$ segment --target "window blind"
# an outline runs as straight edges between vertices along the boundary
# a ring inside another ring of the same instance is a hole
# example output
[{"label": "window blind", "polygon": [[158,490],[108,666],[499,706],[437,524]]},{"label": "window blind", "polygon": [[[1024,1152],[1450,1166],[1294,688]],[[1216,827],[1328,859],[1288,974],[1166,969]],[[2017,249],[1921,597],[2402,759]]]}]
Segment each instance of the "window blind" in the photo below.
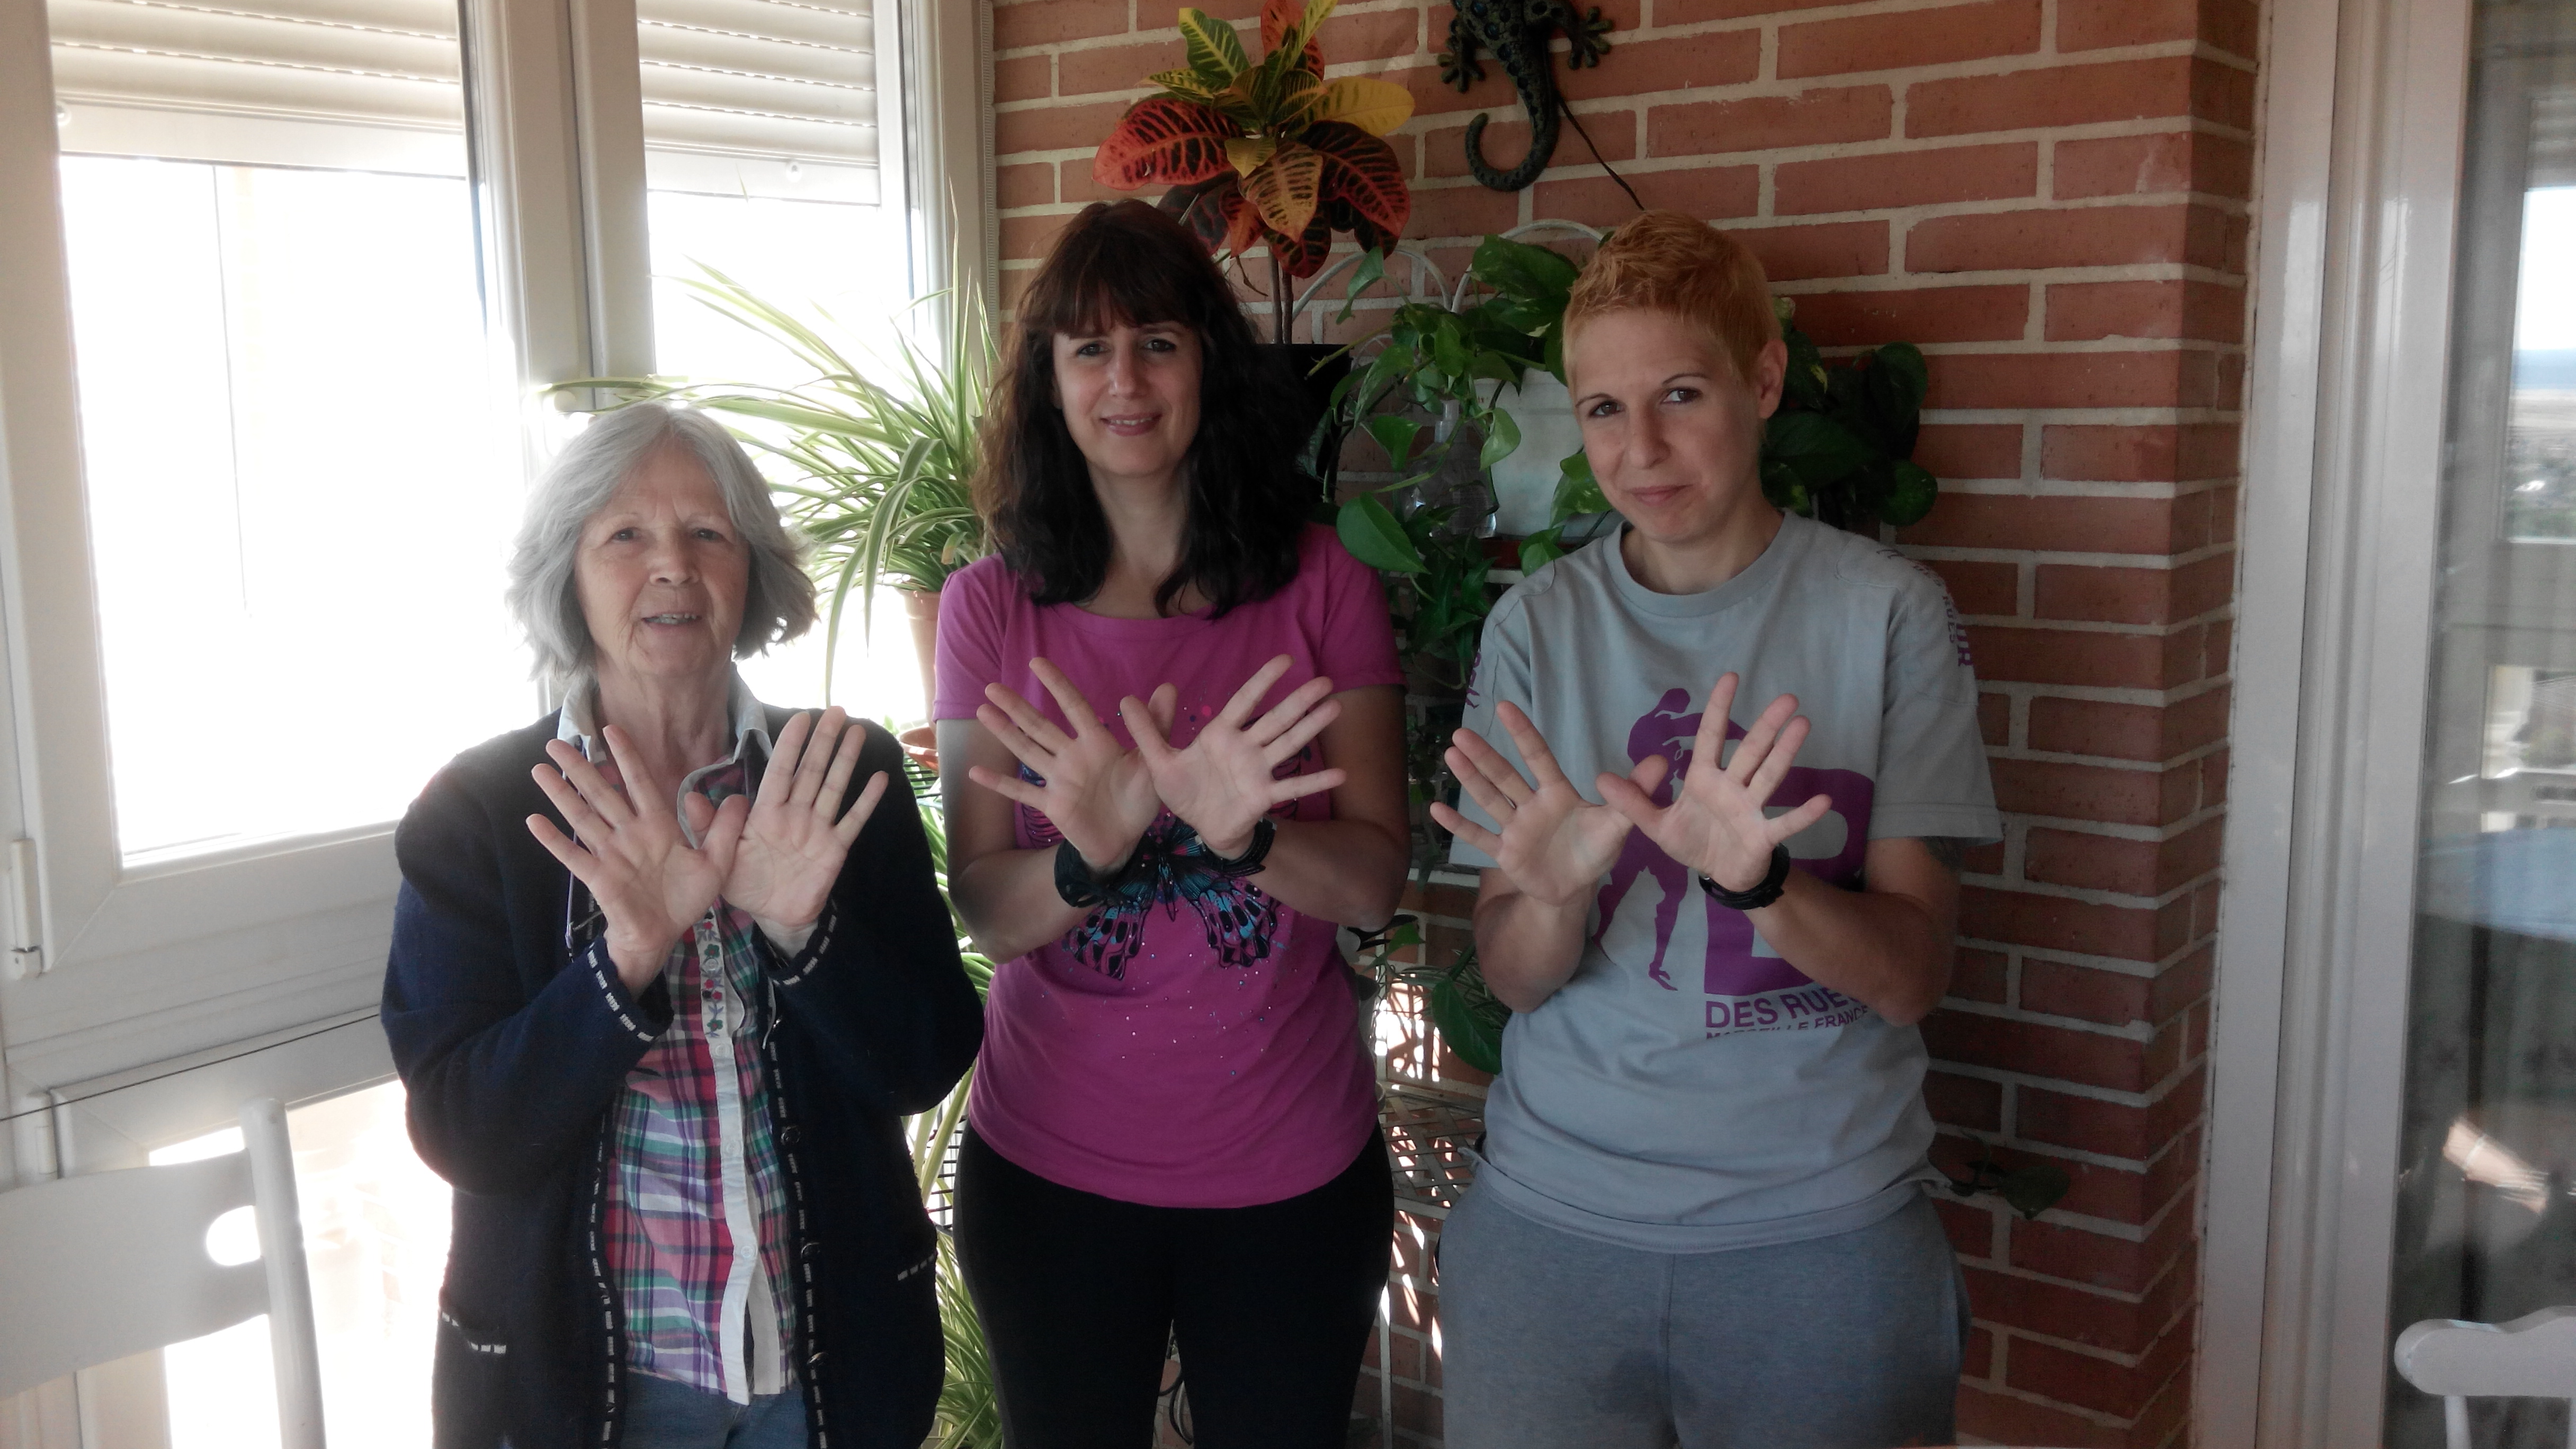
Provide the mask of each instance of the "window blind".
[{"label": "window blind", "polygon": [[2529,187],[2548,187],[2576,185],[2576,89],[2561,87],[2537,91],[2532,97]]},{"label": "window blind", "polygon": [[[55,70],[67,151],[298,165],[354,166],[464,174],[458,11],[452,0],[49,0]],[[877,200],[878,102],[872,0],[638,0],[638,46],[648,173],[657,188],[871,201]]]},{"label": "window blind", "polygon": [[869,0],[637,0],[644,130],[650,181],[656,188],[871,202],[878,200],[878,104],[873,7]]},{"label": "window blind", "polygon": [[65,151],[294,165],[353,166],[463,174],[463,115],[457,9],[451,0],[256,0],[256,7],[188,0],[49,0],[53,58]]}]

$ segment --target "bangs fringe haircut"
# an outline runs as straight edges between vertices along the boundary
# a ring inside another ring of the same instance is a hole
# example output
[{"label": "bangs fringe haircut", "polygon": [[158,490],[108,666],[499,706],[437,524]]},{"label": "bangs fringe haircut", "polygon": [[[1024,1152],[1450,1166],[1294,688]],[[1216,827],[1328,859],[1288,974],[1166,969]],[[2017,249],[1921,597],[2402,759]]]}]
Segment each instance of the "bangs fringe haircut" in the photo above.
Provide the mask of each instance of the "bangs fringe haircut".
[{"label": "bangs fringe haircut", "polygon": [[1053,341],[1057,334],[1097,335],[1111,326],[1177,322],[1196,333],[1202,359],[1199,426],[1182,463],[1187,510],[1179,562],[1154,592],[1157,611],[1168,616],[1183,593],[1195,587],[1216,615],[1275,594],[1296,576],[1301,530],[1320,491],[1294,464],[1300,443],[1285,422],[1300,395],[1293,376],[1261,349],[1237,299],[1211,258],[1179,224],[1143,201],[1089,205],[1066,226],[1018,304],[986,417],[973,496],[998,552],[1032,602],[1042,605],[1083,601],[1097,595],[1105,579],[1112,539],[1085,461],[1054,400]]},{"label": "bangs fringe haircut", "polygon": [[1571,290],[1563,324],[1568,341],[1579,327],[1596,317],[1619,311],[1658,311],[1679,315],[1704,327],[1730,358],[1739,379],[1750,379],[1761,350],[1782,335],[1761,264],[1739,240],[1681,212],[1648,211],[1621,225],[1600,247]]}]

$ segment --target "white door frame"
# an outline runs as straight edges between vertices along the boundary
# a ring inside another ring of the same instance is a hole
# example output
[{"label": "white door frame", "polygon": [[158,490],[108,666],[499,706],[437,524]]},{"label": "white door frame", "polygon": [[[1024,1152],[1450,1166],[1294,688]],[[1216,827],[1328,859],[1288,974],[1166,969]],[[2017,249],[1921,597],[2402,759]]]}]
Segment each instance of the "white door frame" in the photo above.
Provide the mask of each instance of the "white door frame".
[{"label": "white door frame", "polygon": [[2260,224],[2234,715],[2210,1130],[2203,1316],[2196,1399],[2200,1442],[2215,1449],[2377,1444],[2387,1375],[2388,1295],[2424,729],[2433,618],[2451,288],[2465,112],[2470,0],[2273,0],[2264,68]]}]

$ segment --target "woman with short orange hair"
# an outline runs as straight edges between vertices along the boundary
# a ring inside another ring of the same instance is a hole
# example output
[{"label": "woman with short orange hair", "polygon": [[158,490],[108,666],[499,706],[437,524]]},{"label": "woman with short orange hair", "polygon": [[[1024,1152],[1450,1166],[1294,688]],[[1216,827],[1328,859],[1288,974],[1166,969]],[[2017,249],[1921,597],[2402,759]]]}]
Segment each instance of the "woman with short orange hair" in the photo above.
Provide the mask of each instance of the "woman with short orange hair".
[{"label": "woman with short orange hair", "polygon": [[1920,1020],[1943,996],[1950,970],[1959,844],[1998,836],[1964,638],[1940,581],[1883,545],[1774,508],[1758,486],[1762,427],[1781,400],[1786,356],[1759,265],[1740,244],[1688,216],[1642,215],[1609,238],[1572,293],[1566,320],[1569,387],[1593,472],[1625,526],[1529,575],[1489,615],[1463,727],[1447,757],[1468,798],[1433,812],[1457,836],[1452,861],[1482,870],[1474,927],[1487,982],[1513,1008],[1476,1185],[1447,1221],[1441,1260],[1446,1436],[1458,1449],[1662,1449],[1670,1443],[1832,1449],[1948,1442],[1967,1310],[1956,1266],[1932,1203]]}]

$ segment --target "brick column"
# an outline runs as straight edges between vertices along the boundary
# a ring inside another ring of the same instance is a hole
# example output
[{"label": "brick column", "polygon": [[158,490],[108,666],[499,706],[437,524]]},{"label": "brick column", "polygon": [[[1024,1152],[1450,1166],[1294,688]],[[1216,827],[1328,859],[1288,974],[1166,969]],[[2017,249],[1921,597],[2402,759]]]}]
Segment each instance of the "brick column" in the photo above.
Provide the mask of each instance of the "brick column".
[{"label": "brick column", "polygon": [[[2009,838],[1970,860],[1953,998],[1925,1027],[1938,1065],[1926,1091],[1942,1130],[1940,1162],[2052,1160],[2074,1178],[2069,1198],[2032,1223],[1985,1197],[1943,1205],[1968,1270],[1977,1321],[1961,1403],[1962,1433],[2007,1442],[2148,1448],[2185,1432],[2196,1278],[2194,1243],[2225,760],[2257,17],[2255,0],[1862,0],[1609,0],[1613,48],[1601,68],[1561,77],[1592,139],[1649,204],[1685,210],[1745,236],[1828,352],[1904,338],[1931,357],[1932,391],[1920,459],[1943,479],[1943,501],[1898,544],[1943,574],[1971,627],[1988,745]],[[1149,70],[1180,63],[1171,0],[1009,0],[994,7],[1005,302],[1064,215],[1091,199],[1090,152]],[[1377,74],[1412,89],[1420,111],[1394,140],[1416,177],[1414,240],[1459,263],[1477,235],[1548,215],[1611,224],[1633,211],[1569,126],[1538,184],[1513,195],[1467,179],[1458,143],[1469,114],[1488,111],[1487,156],[1508,166],[1528,135],[1499,70],[1463,98],[1437,81],[1450,8],[1423,0],[1354,0],[1324,31],[1335,74]],[[1436,1362],[1405,1348],[1397,1443],[1436,1444]],[[1254,0],[1201,6],[1250,27]]]}]

